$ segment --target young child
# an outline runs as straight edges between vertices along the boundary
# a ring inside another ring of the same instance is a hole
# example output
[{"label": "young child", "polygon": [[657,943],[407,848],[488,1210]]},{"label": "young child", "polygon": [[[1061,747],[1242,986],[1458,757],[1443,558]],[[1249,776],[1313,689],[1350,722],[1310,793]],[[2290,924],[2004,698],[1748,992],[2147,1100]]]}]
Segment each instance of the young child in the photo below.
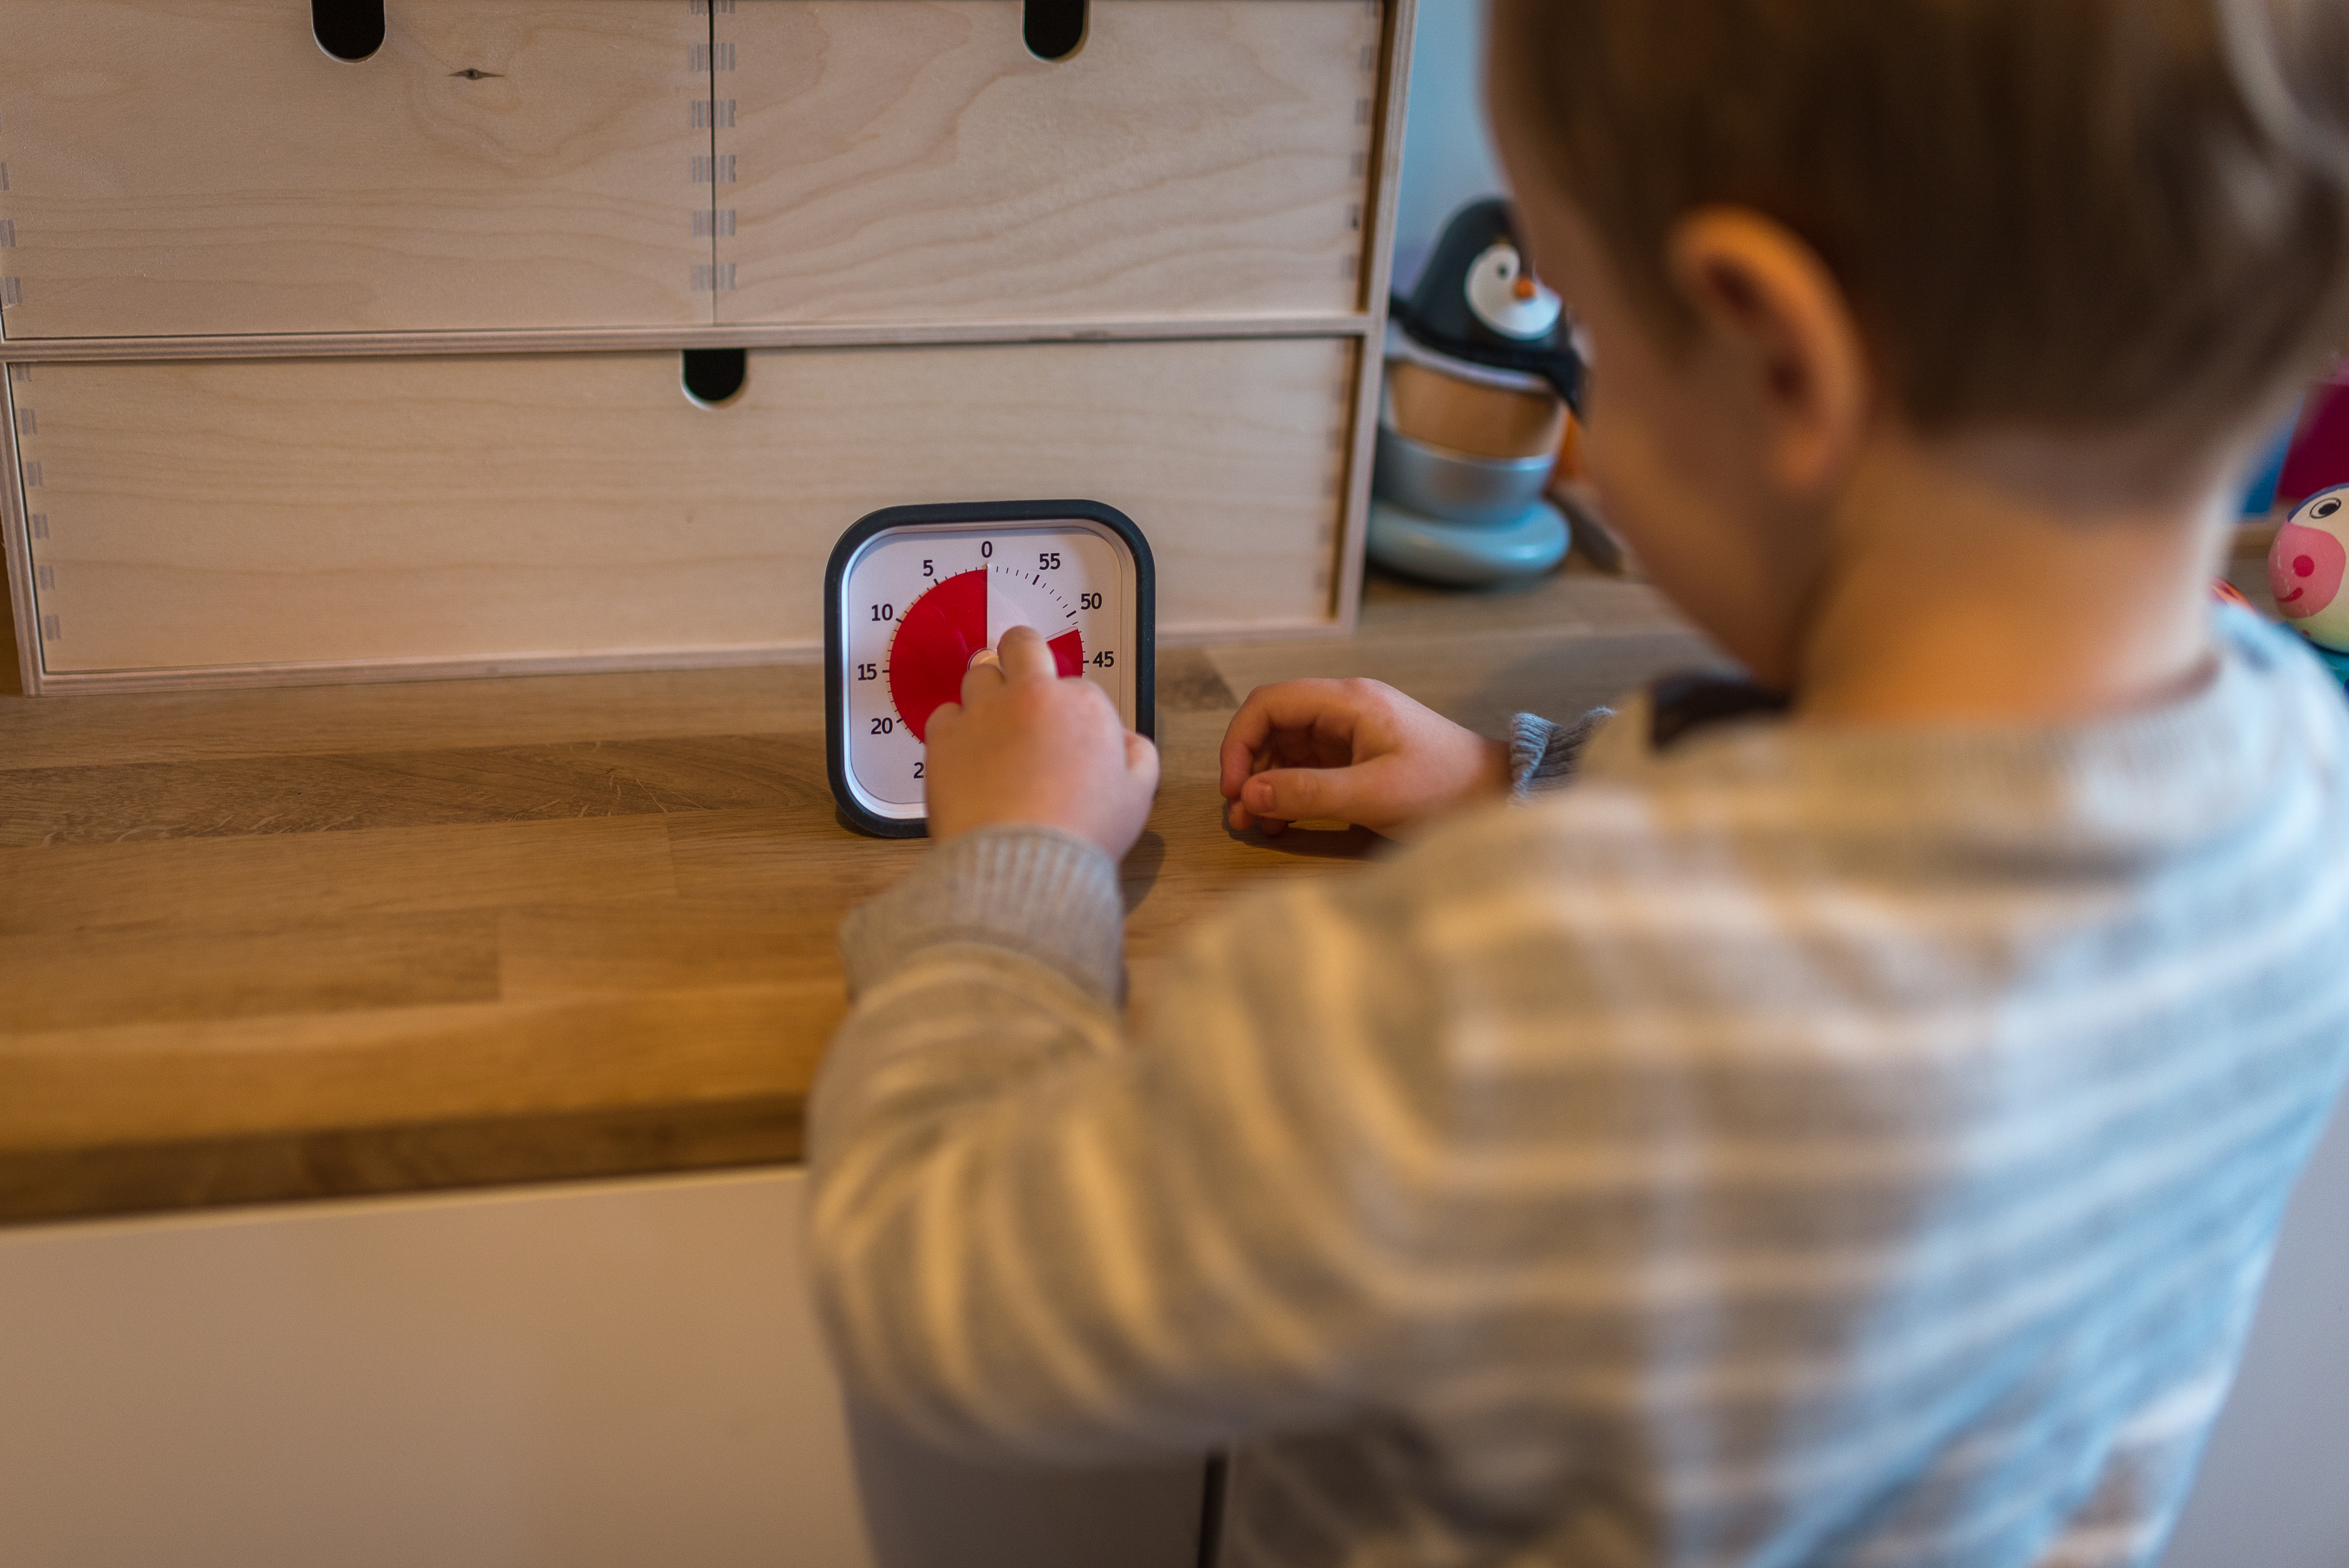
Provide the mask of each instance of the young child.
[{"label": "young child", "polygon": [[2349,327],[2349,0],[1498,0],[1489,75],[1496,127],[1534,254],[1595,346],[1588,461],[1615,522],[1666,594],[1752,674],[1751,685],[1680,680],[1630,699],[1588,738],[1530,718],[1490,742],[1367,682],[1299,682],[1255,691],[1233,722],[1221,764],[1233,825],[1343,816],[1408,842],[1378,867],[1249,898],[1195,934],[1138,1040],[1121,1037],[1119,858],[1149,811],[1156,754],[1021,633],[931,723],[929,859],[843,932],[856,996],[812,1106],[812,1241],[821,1297],[842,1362],[867,1394],[945,1440],[1068,1461],[1234,1449],[1226,1563],[2093,1566],[2154,1562],[2229,1383],[2288,1193],[2349,1061],[2349,741],[2339,692],[2292,639],[2209,602],[2238,471],[2282,401]]}]

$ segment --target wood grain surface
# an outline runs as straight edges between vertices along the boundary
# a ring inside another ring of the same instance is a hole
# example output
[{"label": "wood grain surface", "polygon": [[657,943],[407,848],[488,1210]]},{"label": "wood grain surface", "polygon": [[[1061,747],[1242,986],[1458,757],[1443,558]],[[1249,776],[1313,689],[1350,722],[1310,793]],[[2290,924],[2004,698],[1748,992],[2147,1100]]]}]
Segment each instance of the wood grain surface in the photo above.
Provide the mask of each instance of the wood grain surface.
[{"label": "wood grain surface", "polygon": [[694,291],[694,267],[710,260],[693,217],[708,204],[708,132],[691,111],[708,94],[707,22],[684,0],[405,0],[389,7],[383,47],[360,63],[329,57],[312,36],[308,7],[278,0],[10,0],[0,57],[0,157],[7,174],[0,212],[14,226],[5,267],[21,285],[0,321],[8,338],[675,324],[712,319],[710,293]]},{"label": "wood grain surface", "polygon": [[743,389],[721,408],[688,400],[675,354],[39,365],[13,385],[27,486],[47,532],[31,542],[47,674],[222,673],[318,680],[343,667],[764,658],[821,649],[821,583],[832,545],[858,518],[880,505],[1078,494],[1122,507],[1154,540],[1162,633],[1173,638],[1333,628],[1359,340],[1340,337],[752,351]]},{"label": "wood grain surface", "polygon": [[[820,672],[808,665],[736,670],[329,688],[0,700],[0,1218],[7,1220],[726,1166],[796,1158],[802,1101],[845,1001],[833,939],[842,915],[918,863],[926,845],[861,838],[839,823],[823,780]],[[1231,836],[1221,824],[1215,755],[1229,715],[1250,684],[1299,673],[1377,674],[1491,732],[1516,709],[1575,712],[1660,670],[1706,657],[1648,588],[1569,573],[1516,595],[1453,595],[1373,580],[1357,637],[1321,643],[1229,643],[1162,650],[1159,701],[1166,779],[1147,832],[1124,866],[1135,1008],[1145,1009],[1165,957],[1192,924],[1267,879],[1342,874],[1377,844],[1367,833]]]},{"label": "wood grain surface", "polygon": [[1382,87],[1382,5],[1360,0],[1097,0],[1081,49],[1062,61],[1039,60],[1023,44],[1020,0],[760,0],[716,15],[719,186],[715,259],[726,273],[717,299],[719,321],[949,321],[987,317],[1351,309],[1361,298],[1371,235],[1372,161]]}]

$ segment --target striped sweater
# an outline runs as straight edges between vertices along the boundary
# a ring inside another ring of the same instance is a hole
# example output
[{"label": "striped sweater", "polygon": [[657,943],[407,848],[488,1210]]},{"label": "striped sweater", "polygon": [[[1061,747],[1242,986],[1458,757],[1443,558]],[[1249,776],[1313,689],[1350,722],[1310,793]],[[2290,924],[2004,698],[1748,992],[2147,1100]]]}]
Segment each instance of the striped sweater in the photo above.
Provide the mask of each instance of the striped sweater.
[{"label": "striped sweater", "polygon": [[[2050,731],[1827,730],[1694,699],[1635,698],[1583,747],[1578,777],[1516,808],[1476,812],[1372,868],[1250,897],[1195,933],[1138,1038],[1120,1028],[1120,885],[1099,850],[1043,829],[989,830],[946,846],[843,930],[855,995],[812,1106],[812,1229],[818,1296],[841,1361],[866,1393],[931,1435],[967,1448],[1081,1462],[1232,1447],[1226,1563],[2094,1567],[2154,1561],[2233,1370],[2289,1191],[2349,1064],[2349,738],[2339,691],[2286,637],[2229,611],[2220,673],[2195,696],[2152,712]],[[1530,722],[1517,734],[1521,778],[1562,772],[1560,737]]]}]

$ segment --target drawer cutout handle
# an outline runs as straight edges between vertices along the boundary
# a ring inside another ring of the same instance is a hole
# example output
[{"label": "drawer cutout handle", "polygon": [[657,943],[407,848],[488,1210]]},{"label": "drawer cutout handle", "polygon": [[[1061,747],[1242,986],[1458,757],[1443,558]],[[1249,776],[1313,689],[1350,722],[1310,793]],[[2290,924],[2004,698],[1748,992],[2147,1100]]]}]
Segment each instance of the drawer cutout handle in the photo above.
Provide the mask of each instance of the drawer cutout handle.
[{"label": "drawer cutout handle", "polygon": [[313,36],[326,53],[340,60],[355,63],[366,60],[379,49],[385,38],[386,24],[382,0],[312,0]]},{"label": "drawer cutout handle", "polygon": [[1088,0],[1024,0],[1023,37],[1030,51],[1041,60],[1058,62],[1076,54],[1084,42],[1088,25]]},{"label": "drawer cutout handle", "polygon": [[738,398],[747,379],[747,350],[740,348],[686,349],[681,351],[681,384],[689,400],[704,408],[721,408]]}]

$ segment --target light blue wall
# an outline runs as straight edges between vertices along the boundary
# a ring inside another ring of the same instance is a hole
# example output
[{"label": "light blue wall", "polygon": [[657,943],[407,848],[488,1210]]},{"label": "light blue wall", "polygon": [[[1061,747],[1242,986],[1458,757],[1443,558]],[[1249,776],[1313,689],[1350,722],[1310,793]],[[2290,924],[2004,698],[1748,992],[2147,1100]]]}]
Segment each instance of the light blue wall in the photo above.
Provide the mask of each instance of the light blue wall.
[{"label": "light blue wall", "polygon": [[1502,191],[1504,185],[1483,116],[1481,80],[1484,0],[1421,0],[1417,19],[1398,197],[1395,284],[1400,290],[1411,284],[1450,213],[1469,201]]}]

